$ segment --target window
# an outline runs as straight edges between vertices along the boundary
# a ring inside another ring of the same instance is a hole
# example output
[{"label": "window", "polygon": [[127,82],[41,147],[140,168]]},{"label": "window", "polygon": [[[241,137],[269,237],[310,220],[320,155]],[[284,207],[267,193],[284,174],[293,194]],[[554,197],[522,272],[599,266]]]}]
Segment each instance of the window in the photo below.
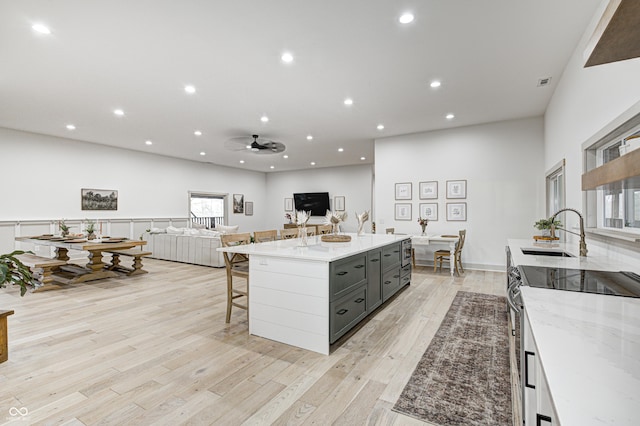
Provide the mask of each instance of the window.
[{"label": "window", "polygon": [[224,194],[218,194],[196,193],[190,192],[189,195],[190,204],[189,205],[190,211],[189,213],[192,221],[209,229],[225,224],[226,199],[228,195]]},{"label": "window", "polygon": [[[640,189],[631,187],[627,181],[620,181],[597,190],[597,223],[599,228],[627,231],[640,233]],[[620,157],[628,148],[629,140],[640,135],[640,125],[618,139],[605,144],[596,150],[596,165],[601,166]]]},{"label": "window", "polygon": [[551,217],[556,212],[565,207],[565,161],[564,159],[552,168],[546,174],[546,196],[547,194],[546,211],[547,217]]}]

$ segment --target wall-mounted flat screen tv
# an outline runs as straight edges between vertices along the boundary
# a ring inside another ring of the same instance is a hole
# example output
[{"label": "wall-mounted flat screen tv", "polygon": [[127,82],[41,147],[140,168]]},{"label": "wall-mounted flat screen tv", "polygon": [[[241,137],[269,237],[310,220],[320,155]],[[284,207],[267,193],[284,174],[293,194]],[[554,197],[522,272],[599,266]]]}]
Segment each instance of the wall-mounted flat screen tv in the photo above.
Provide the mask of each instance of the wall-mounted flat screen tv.
[{"label": "wall-mounted flat screen tv", "polygon": [[318,192],[314,193],[293,193],[295,208],[296,211],[302,210],[307,211],[311,211],[311,216],[325,216],[327,211],[330,210],[329,196],[328,192]]}]

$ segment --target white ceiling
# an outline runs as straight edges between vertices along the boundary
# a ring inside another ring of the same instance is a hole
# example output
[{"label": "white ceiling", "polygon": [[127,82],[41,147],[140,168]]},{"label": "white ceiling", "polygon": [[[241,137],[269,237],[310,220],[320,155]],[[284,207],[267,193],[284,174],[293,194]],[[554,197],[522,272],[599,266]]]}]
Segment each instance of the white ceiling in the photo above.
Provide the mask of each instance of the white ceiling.
[{"label": "white ceiling", "polygon": [[[181,158],[267,172],[309,168],[347,165],[373,162],[373,139],[383,137],[543,114],[561,73],[601,0],[338,0],[320,1],[286,0],[136,0],[0,0],[0,126]],[[225,140],[254,134],[286,144],[288,158],[224,149]],[[415,21],[403,26],[397,20],[403,11],[413,11]],[[30,26],[39,22],[50,26],[51,35],[35,33]],[[286,66],[279,57],[288,50],[296,59]],[[549,87],[537,87],[538,78],[552,77]],[[195,85],[197,93],[186,95],[184,85]],[[428,84],[437,78],[443,86],[433,90]],[[347,96],[355,100],[351,108],[342,104]],[[126,116],[116,117],[112,110],[122,108]],[[64,128],[69,122],[77,127],[73,132]],[[453,120],[444,119],[447,112],[456,114]],[[269,116],[269,123],[260,122],[261,115]],[[386,127],[382,132],[375,128],[380,122]]]}]

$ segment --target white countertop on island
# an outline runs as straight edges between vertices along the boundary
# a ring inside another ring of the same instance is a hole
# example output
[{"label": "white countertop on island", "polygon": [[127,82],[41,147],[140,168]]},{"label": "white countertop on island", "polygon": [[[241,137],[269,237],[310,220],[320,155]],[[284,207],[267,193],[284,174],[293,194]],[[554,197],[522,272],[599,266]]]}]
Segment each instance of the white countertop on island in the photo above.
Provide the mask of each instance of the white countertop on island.
[{"label": "white countertop on island", "polygon": [[347,233],[351,238],[351,242],[322,242],[320,236],[308,237],[307,246],[301,246],[299,239],[280,240],[240,246],[218,248],[217,250],[252,255],[258,255],[268,257],[307,260],[329,262],[384,246],[394,242],[409,239],[410,235],[394,234],[366,234],[359,236],[354,233]]},{"label": "white countertop on island", "polygon": [[525,307],[524,311],[529,320],[539,356],[559,422],[563,425],[640,425],[640,299],[527,287],[523,286],[521,290]]}]

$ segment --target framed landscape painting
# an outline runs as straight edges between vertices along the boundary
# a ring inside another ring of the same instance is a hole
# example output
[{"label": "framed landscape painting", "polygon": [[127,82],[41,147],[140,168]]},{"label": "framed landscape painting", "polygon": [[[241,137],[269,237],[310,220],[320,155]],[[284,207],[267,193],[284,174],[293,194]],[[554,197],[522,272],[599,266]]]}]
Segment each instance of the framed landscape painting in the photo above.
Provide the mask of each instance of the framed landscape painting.
[{"label": "framed landscape painting", "polygon": [[244,213],[244,195],[242,194],[233,194],[233,213],[236,214],[240,214]]},{"label": "framed landscape painting", "polygon": [[81,189],[81,210],[117,210],[118,200],[118,190],[82,189]]}]

